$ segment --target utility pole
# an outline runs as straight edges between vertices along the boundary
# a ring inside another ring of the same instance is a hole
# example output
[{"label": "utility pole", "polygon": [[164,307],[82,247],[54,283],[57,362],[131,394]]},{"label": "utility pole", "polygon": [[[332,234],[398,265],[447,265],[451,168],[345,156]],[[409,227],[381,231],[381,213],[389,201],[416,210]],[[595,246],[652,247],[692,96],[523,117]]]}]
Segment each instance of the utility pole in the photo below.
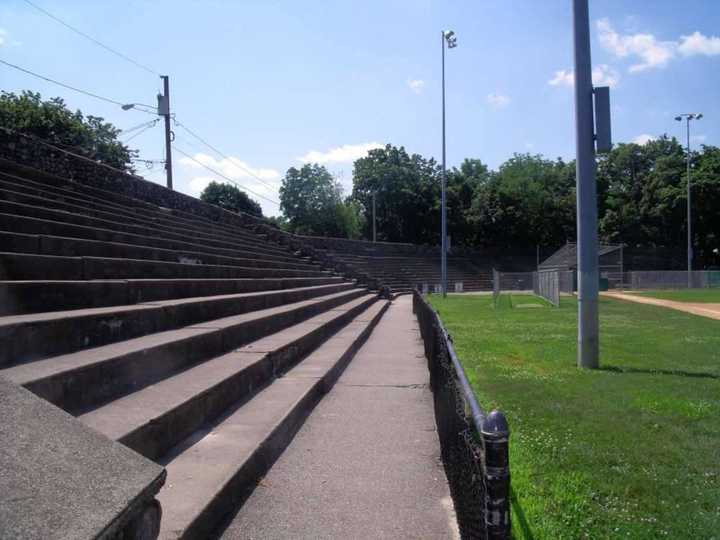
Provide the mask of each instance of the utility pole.
[{"label": "utility pole", "polygon": [[163,94],[158,96],[158,115],[164,116],[165,134],[165,146],[166,154],[165,163],[167,188],[173,190],[172,160],[171,148],[172,134],[170,127],[170,107],[169,84],[169,76],[161,76],[163,83]]},{"label": "utility pole", "polygon": [[372,209],[373,231],[373,241],[375,244],[376,240],[376,192],[374,191],[372,195]]},{"label": "utility pole", "polygon": [[442,165],[441,188],[441,286],[443,298],[447,296],[447,234],[446,211],[446,155],[445,124],[445,45],[449,49],[457,46],[457,39],[453,31],[442,31],[442,37],[441,41],[442,51]]},{"label": "utility pole", "polygon": [[596,174],[593,95],[588,0],[573,0],[575,100],[576,149],[577,217],[578,298],[578,366],[585,368],[597,368],[599,364],[599,328],[598,297],[599,291]]},{"label": "utility pole", "polygon": [[691,199],[691,168],[690,133],[690,120],[698,120],[703,117],[702,113],[685,113],[674,118],[681,123],[684,118],[686,121],[686,132],[687,136],[686,159],[687,183],[687,273],[687,283],[688,289],[692,288],[692,267],[693,251],[692,242]]}]

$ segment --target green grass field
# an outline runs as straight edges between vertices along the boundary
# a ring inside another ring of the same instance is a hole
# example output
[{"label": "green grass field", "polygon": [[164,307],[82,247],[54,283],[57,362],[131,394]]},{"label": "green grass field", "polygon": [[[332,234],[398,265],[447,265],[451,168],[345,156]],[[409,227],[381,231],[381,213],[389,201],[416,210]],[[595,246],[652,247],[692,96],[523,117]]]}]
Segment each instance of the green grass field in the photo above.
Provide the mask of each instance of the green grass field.
[{"label": "green grass field", "polygon": [[632,293],[641,296],[650,297],[681,302],[712,303],[720,303],[720,288],[708,288],[704,289],[674,290],[667,290],[645,291],[637,293]]},{"label": "green grass field", "polygon": [[720,322],[662,308],[601,298],[601,370],[576,369],[576,299],[563,296],[560,308],[549,307],[545,301],[526,295],[502,295],[496,308],[490,296],[430,297],[452,336],[482,406],[505,410],[511,426],[512,519],[515,538],[528,539],[628,538],[635,539],[720,539]]}]

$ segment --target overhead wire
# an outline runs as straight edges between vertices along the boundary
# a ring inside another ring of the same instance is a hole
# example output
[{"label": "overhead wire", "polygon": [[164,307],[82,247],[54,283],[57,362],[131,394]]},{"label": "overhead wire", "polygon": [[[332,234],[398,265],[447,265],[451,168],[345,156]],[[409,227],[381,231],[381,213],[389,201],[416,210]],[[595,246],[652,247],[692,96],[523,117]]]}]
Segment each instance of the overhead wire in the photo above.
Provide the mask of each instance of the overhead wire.
[{"label": "overhead wire", "polygon": [[150,125],[138,131],[123,141],[123,145],[128,143],[135,138],[144,133],[155,126],[157,124],[157,120]]},{"label": "overhead wire", "polygon": [[[11,63],[4,60],[0,59],[0,63],[30,75],[79,93],[122,107],[128,104],[87,91],[50,78],[39,74],[27,69]],[[152,106],[139,103],[134,103],[132,109],[148,114],[156,115],[158,113],[156,112],[137,107],[139,106],[152,109]]]},{"label": "overhead wire", "polygon": [[216,170],[209,166],[201,162],[175,145],[172,145],[172,148],[192,161],[200,166],[217,175],[248,192],[269,202],[280,207],[280,203],[250,189]]},{"label": "overhead wire", "polygon": [[174,119],[174,124],[180,127],[193,137],[225,159],[233,165],[259,181],[267,187],[274,190],[278,188],[275,186],[266,181],[259,176],[238,163],[236,159],[232,159],[219,150],[180,122]]},{"label": "overhead wire", "polygon": [[160,74],[155,70],[106,45],[93,37],[78,29],[29,0],[23,0],[29,5],[67,28],[92,42],[98,46],[117,56],[154,75],[160,76]]}]

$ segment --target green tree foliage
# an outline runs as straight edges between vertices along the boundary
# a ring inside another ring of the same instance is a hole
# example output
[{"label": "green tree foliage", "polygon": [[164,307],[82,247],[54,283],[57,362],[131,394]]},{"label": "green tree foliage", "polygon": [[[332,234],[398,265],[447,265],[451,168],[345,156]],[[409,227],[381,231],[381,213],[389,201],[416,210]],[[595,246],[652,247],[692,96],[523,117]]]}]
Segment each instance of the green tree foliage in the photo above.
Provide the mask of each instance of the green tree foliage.
[{"label": "green tree foliage", "polygon": [[62,99],[58,97],[43,101],[39,93],[24,91],[19,95],[2,91],[0,95],[0,125],[26,134],[33,135],[67,150],[125,171],[133,171],[131,159],[138,154],[117,140],[121,131],[100,117],[83,115],[79,110],[74,112],[69,110]]},{"label": "green tree foliage", "polygon": [[539,245],[551,246],[563,244],[575,236],[575,191],[574,164],[569,164],[560,159],[554,161],[545,159],[540,155],[516,154],[499,167],[498,171],[488,174],[487,180],[475,186],[471,209],[466,213],[475,231],[474,244],[524,248]]},{"label": "green tree foliage", "polygon": [[261,206],[244,192],[234,185],[226,183],[220,183],[213,181],[205,187],[199,198],[205,202],[210,203],[233,212],[242,212],[262,218],[262,213]]},{"label": "green tree foliage", "polygon": [[288,230],[298,234],[352,238],[360,236],[361,220],[357,205],[350,201],[346,202],[342,201],[342,189],[325,167],[317,164],[307,164],[299,169],[292,167],[286,173],[279,191],[282,211],[287,221]]},{"label": "green tree foliage", "polygon": [[363,234],[367,238],[372,237],[372,196],[376,193],[376,213],[378,240],[400,242],[427,243],[437,243],[440,237],[439,232],[440,185],[438,167],[433,159],[427,160],[417,154],[409,155],[404,148],[387,145],[383,148],[370,150],[368,156],[357,160],[354,165],[354,171],[352,199],[358,202],[363,210],[365,221]]},{"label": "green tree foliage", "polygon": [[[447,171],[448,232],[454,245],[509,247],[530,250],[537,245],[556,247],[576,238],[575,162],[547,159],[539,155],[515,154],[493,172],[478,159],[466,159],[459,168]],[[598,158],[597,184],[600,238],[606,242],[620,242],[633,247],[663,247],[684,252],[686,230],[686,153],[675,138],[662,137],[642,145],[620,143],[608,154]],[[363,237],[372,237],[372,194],[376,193],[378,240],[439,244],[440,216],[440,173],[436,163],[416,154],[409,155],[404,148],[388,145],[384,148],[374,150],[355,162],[352,199],[360,203],[365,220]],[[705,146],[692,154],[693,238],[697,265],[720,265],[720,257],[713,251],[720,248],[720,148]]]},{"label": "green tree foliage", "polygon": [[[686,242],[687,198],[686,152],[676,139],[665,136],[642,145],[632,144],[619,144],[608,155],[601,158],[598,168],[598,183],[608,187],[600,215],[600,233],[604,239],[625,243],[631,246],[670,247],[684,248]],[[720,246],[720,149],[710,146],[703,146],[700,151],[691,153],[693,225],[693,241],[696,261],[706,265],[719,263],[718,256],[712,252]]]}]

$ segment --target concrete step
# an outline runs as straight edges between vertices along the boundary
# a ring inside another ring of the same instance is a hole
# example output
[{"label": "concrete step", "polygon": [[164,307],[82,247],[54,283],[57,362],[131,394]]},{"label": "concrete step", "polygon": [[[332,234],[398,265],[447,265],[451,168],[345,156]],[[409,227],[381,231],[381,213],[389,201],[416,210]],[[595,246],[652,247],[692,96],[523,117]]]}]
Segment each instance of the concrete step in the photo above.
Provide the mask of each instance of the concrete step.
[{"label": "concrete step", "polygon": [[217,418],[225,409],[238,402],[245,401],[286,371],[312,350],[355,317],[375,303],[377,295],[364,295],[330,311],[311,318],[304,322],[258,340],[227,354],[217,357],[80,416],[84,423],[111,438],[117,440],[150,459],[157,459],[204,424]]},{"label": "concrete step", "polygon": [[251,268],[236,266],[194,264],[136,259],[97,257],[69,257],[0,252],[0,280],[83,280],[106,279],[135,279],[152,277],[157,279],[200,278],[249,278],[272,277],[318,277],[327,276],[331,273],[315,269],[302,270],[279,268]]},{"label": "concrete step", "polygon": [[89,239],[98,241],[130,244],[181,251],[189,251],[209,253],[233,257],[245,257],[252,256],[292,261],[299,260],[288,252],[268,251],[262,246],[255,246],[250,248],[237,246],[226,248],[194,243],[186,239],[176,240],[165,238],[155,235],[142,235],[119,232],[110,228],[105,228],[86,226],[30,217],[23,215],[0,213],[0,230],[8,232],[21,233],[32,235],[42,235]]},{"label": "concrete step", "polygon": [[164,511],[160,539],[207,538],[213,533],[228,515],[238,507],[283,451],[322,396],[327,393],[361,345],[367,338],[382,312],[382,303],[374,313],[363,313],[312,353],[283,377],[278,379],[247,402],[215,423],[194,433],[170,452],[161,462],[166,466],[168,477],[165,487],[158,496]]},{"label": "concrete step", "polygon": [[6,345],[0,351],[0,366],[4,367],[47,357],[100,346],[141,336],[191,325],[201,322],[269,308],[354,289],[352,282],[300,288],[180,299],[163,300],[132,305],[82,309],[0,317],[0,341]]},{"label": "concrete step", "polygon": [[178,329],[156,333],[120,342],[18,365],[0,370],[0,374],[69,412],[79,412],[137,390],[209,358],[222,354],[259,338],[289,327],[318,314],[343,304],[367,293],[366,289],[353,289],[286,305],[204,322]]},{"label": "concrete step", "polygon": [[[236,249],[241,248],[252,250],[288,253],[262,240],[242,242],[232,239],[220,239],[209,236],[192,234],[188,231],[179,230],[174,232],[158,231],[151,227],[127,224],[118,221],[96,218],[64,211],[50,209],[38,206],[16,203],[0,200],[0,213],[46,220],[94,228],[102,228],[124,233],[158,237],[163,239],[184,242],[190,242],[207,246],[226,249]],[[15,231],[15,229],[6,229],[2,226],[3,230]],[[54,231],[49,234],[58,234]]]},{"label": "concrete step", "polygon": [[142,227],[148,227],[163,233],[175,233],[181,230],[190,237],[197,239],[205,239],[226,241],[231,240],[241,243],[263,243],[264,241],[255,235],[241,230],[231,232],[227,231],[217,231],[215,227],[208,226],[202,227],[194,224],[182,223],[175,223],[166,219],[151,218],[112,208],[100,208],[98,204],[75,200],[70,201],[66,198],[58,200],[48,193],[29,194],[25,191],[21,192],[10,189],[6,183],[0,185],[0,200],[50,209],[68,212],[75,214]]},{"label": "concrete step", "polygon": [[344,278],[337,276],[324,277],[296,278],[247,278],[225,279],[144,279],[76,281],[0,281],[0,316],[67,310],[137,304],[150,301],[266,291],[342,283]]},{"label": "concrete step", "polygon": [[163,208],[150,203],[113,192],[98,189],[65,179],[44,177],[33,180],[29,179],[27,175],[21,176],[0,171],[0,181],[20,186],[22,189],[16,191],[22,192],[27,189],[33,189],[36,194],[52,194],[66,199],[70,201],[84,201],[110,209],[122,211],[154,220],[165,221],[175,224],[181,224],[203,228],[211,227],[215,230],[246,236],[253,244],[262,238],[251,230],[213,221],[200,216],[174,209]]},{"label": "concrete step", "polygon": [[30,235],[23,233],[12,233],[0,231],[0,244],[5,252],[15,252],[62,256],[85,256],[157,260],[176,262],[191,262],[195,264],[207,264],[252,267],[302,269],[318,269],[318,266],[306,261],[290,257],[282,259],[262,254],[249,253],[244,257],[231,257],[197,251],[182,251],[130,244],[45,235]]}]

